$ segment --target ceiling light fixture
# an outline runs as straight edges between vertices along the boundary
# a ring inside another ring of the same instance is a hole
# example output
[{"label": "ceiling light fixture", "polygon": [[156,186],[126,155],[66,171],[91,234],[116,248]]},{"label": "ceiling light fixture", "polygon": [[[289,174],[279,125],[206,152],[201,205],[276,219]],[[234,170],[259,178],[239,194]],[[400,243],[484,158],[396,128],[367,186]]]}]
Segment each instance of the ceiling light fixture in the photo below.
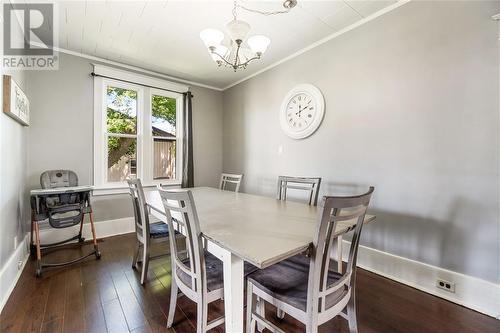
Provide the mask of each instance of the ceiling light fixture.
[{"label": "ceiling light fixture", "polygon": [[256,35],[252,36],[246,40],[245,39],[252,27],[247,22],[237,19],[237,9],[240,8],[247,11],[267,16],[278,14],[287,13],[297,5],[297,0],[287,0],[283,2],[284,10],[270,12],[253,9],[240,5],[235,0],[232,13],[234,19],[225,26],[228,32],[230,41],[228,46],[223,44],[225,37],[224,33],[216,29],[206,29],[200,32],[200,37],[204,43],[213,59],[219,67],[223,65],[230,67],[236,72],[239,69],[245,69],[251,61],[261,58],[262,54],[266,51],[270,43],[270,39],[262,35]]}]

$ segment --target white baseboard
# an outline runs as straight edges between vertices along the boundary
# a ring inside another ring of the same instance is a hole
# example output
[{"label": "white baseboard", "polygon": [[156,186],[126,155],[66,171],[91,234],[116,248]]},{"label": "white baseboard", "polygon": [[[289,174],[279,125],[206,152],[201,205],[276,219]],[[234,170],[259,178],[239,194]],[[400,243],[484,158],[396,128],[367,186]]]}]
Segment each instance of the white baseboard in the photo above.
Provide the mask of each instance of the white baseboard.
[{"label": "white baseboard", "polygon": [[[123,218],[98,222],[94,222],[97,237],[102,238],[114,236],[122,234],[134,232],[135,231],[134,220],[133,216],[128,218]],[[71,228],[57,229],[51,228],[42,224],[40,232],[40,236],[42,243],[51,243],[66,239],[77,234],[79,226],[76,226]],[[91,228],[89,223],[85,223],[82,232],[84,238],[88,239],[92,238]]]},{"label": "white baseboard", "polygon": [[0,312],[1,312],[16,284],[29,257],[29,234],[26,234],[23,240],[19,244],[14,252],[5,264],[0,271]]},{"label": "white baseboard", "polygon": [[[358,255],[357,265],[361,268],[420,290],[496,318],[500,320],[500,285],[477,278],[416,261],[360,245]],[[455,283],[455,293],[453,293],[440,289],[435,285],[438,278]],[[351,242],[343,240],[343,257],[346,261]]]}]

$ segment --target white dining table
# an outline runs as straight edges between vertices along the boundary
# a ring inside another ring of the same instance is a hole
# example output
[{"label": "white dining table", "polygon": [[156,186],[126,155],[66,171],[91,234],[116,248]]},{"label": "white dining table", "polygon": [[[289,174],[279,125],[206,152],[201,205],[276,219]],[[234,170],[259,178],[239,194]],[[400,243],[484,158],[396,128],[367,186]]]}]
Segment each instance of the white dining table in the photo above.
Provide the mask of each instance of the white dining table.
[{"label": "white dining table", "polygon": [[[296,202],[278,200],[274,198],[242,193],[238,193],[206,187],[189,188],[193,195],[203,237],[207,240],[207,250],[223,262],[225,325],[226,332],[237,333],[243,333],[244,289],[244,260],[260,268],[268,267],[287,258],[305,251],[312,243],[318,219],[318,207]],[[161,220],[166,221],[165,212],[158,190],[145,192],[147,203],[152,214]],[[334,233],[340,236],[352,230],[356,224],[355,220],[339,222]],[[366,214],[364,223],[375,221],[375,216]]]}]

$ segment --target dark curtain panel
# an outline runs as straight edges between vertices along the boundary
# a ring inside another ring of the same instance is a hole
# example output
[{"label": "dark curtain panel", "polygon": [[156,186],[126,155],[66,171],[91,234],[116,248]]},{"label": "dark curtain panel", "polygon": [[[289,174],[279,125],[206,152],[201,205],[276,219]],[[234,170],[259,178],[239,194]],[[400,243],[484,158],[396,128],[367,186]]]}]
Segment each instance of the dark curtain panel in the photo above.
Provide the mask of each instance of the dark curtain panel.
[{"label": "dark curtain panel", "polygon": [[191,92],[187,92],[183,94],[184,103],[183,104],[183,125],[184,130],[183,135],[183,152],[182,156],[183,160],[182,181],[182,188],[190,187],[194,187],[194,176],[193,153],[193,144],[192,121],[192,96]]}]

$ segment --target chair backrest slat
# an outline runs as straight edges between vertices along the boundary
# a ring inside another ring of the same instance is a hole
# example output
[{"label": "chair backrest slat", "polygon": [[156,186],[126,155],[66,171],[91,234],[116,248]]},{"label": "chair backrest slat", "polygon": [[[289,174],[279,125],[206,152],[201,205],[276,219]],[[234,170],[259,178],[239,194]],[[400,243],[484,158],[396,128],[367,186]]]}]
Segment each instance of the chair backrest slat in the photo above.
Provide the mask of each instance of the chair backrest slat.
[{"label": "chair backrest slat", "polygon": [[[355,281],[355,270],[360,237],[364,219],[374,187],[370,187],[369,191],[363,195],[348,197],[323,197],[318,210],[318,220],[317,231],[312,245],[310,270],[309,271],[309,278],[307,308],[312,314],[321,312],[328,309],[327,297],[333,293],[343,288],[346,294],[350,294]],[[337,222],[347,220],[356,220],[347,263],[347,267],[340,278],[330,285],[328,279],[330,272],[330,256],[333,244]]]},{"label": "chair backrest slat", "polygon": [[222,190],[227,190],[227,184],[235,184],[234,192],[239,192],[239,190],[243,176],[242,174],[238,174],[222,173],[221,176],[219,188]]},{"label": "chair backrest slat", "polygon": [[144,244],[150,240],[149,220],[149,216],[146,202],[142,185],[140,179],[131,179],[127,181],[133,205],[134,214],[135,220],[135,227],[137,238],[140,242]]},{"label": "chair backrest slat", "polygon": [[[206,271],[203,252],[204,251],[200,227],[193,196],[190,190],[166,190],[159,188],[159,192],[164,206],[170,233],[169,232],[172,263],[172,272],[181,291],[185,292],[196,293],[201,297],[206,290]],[[179,245],[175,238],[175,226],[178,224],[182,225],[186,241],[186,248],[189,260],[189,266],[185,264],[186,258],[181,256],[184,250],[179,248]],[[191,280],[191,284],[189,285],[180,280],[179,275],[182,271],[190,276]]]},{"label": "chair backrest slat", "polygon": [[287,196],[288,194],[287,190],[290,189],[306,191],[308,192],[308,204],[315,206],[317,205],[319,190],[321,182],[321,177],[302,177],[278,176],[277,193],[277,200],[287,200]]}]

